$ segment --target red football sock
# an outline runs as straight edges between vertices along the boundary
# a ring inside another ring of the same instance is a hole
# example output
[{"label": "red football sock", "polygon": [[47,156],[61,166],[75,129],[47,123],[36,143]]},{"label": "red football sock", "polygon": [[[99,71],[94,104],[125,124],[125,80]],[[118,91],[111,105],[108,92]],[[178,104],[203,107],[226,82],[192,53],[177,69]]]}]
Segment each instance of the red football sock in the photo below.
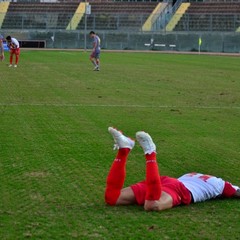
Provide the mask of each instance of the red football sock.
[{"label": "red football sock", "polygon": [[127,148],[122,148],[121,150],[120,148],[115,159],[110,169],[110,171],[107,177],[107,184],[105,194],[105,202],[109,204],[110,205],[115,205],[117,201],[124,183],[125,178],[126,174],[126,165],[127,157],[131,149]]},{"label": "red football sock", "polygon": [[15,63],[17,65],[19,60],[19,56],[20,55],[16,54],[16,58]]},{"label": "red football sock", "polygon": [[145,155],[146,161],[146,176],[147,190],[145,200],[159,200],[160,196],[161,196],[161,182],[159,173],[158,166],[156,158],[156,154],[154,151],[153,153]]},{"label": "red football sock", "polygon": [[10,58],[10,64],[12,64],[13,59],[13,55],[11,53]]}]

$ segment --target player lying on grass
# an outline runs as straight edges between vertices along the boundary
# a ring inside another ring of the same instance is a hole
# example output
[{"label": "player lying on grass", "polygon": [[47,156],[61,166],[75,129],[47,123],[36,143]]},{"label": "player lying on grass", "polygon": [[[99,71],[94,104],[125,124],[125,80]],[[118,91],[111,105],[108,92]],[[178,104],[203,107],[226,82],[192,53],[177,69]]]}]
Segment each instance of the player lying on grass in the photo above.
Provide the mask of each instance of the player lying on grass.
[{"label": "player lying on grass", "polygon": [[128,155],[135,145],[135,141],[130,138],[125,136],[115,128],[109,127],[108,131],[109,131],[115,141],[115,145],[118,149],[118,152],[114,160],[107,178],[107,182],[105,194],[105,200],[108,205],[129,205],[133,204],[144,205],[144,209],[148,211],[159,211],[171,208],[183,204],[187,205],[191,203],[200,202],[219,197],[226,198],[236,197],[240,198],[240,188],[228,182],[216,177],[198,173],[189,173],[184,175],[177,179],[166,176],[160,176],[156,156],[156,147],[151,137],[148,133],[141,131],[136,133],[136,138],[144,151],[146,162],[146,179],[142,181],[125,188],[123,186],[126,174],[126,163]]}]

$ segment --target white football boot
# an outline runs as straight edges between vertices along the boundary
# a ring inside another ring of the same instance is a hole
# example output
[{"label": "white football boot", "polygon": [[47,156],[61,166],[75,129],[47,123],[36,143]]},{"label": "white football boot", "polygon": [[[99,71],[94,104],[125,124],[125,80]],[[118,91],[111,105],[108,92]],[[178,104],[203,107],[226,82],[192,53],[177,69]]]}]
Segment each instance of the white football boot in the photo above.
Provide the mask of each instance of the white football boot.
[{"label": "white football boot", "polygon": [[150,135],[147,133],[143,131],[140,131],[136,133],[136,138],[143,150],[145,154],[151,154],[152,152],[156,152],[156,146],[153,141]]},{"label": "white football boot", "polygon": [[96,65],[93,70],[94,71],[99,71],[100,70],[98,65]]},{"label": "white football boot", "polygon": [[114,150],[116,149],[127,148],[132,149],[134,147],[135,143],[135,141],[130,138],[125,136],[125,135],[122,134],[122,132],[112,127],[109,127],[108,130],[109,132],[113,137],[115,143],[114,146]]}]

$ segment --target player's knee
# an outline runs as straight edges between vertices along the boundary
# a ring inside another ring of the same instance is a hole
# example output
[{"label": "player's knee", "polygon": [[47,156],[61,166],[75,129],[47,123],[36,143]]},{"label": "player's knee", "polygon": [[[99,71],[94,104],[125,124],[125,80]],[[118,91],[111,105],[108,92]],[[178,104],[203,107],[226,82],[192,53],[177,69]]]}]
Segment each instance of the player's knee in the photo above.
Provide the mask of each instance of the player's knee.
[{"label": "player's knee", "polygon": [[108,205],[112,206],[116,205],[116,201],[112,200],[114,199],[108,198],[105,197],[105,203]]},{"label": "player's knee", "polygon": [[118,195],[112,192],[108,191],[106,191],[105,194],[105,203],[111,206],[112,206],[116,205],[117,199],[118,201],[118,197],[119,193]]}]

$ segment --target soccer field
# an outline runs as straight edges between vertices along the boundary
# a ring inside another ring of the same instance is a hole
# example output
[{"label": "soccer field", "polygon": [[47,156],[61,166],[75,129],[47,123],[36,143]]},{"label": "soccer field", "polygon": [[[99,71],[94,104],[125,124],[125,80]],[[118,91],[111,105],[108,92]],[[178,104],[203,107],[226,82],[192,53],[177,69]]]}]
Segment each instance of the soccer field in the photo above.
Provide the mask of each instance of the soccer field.
[{"label": "soccer field", "polygon": [[[161,212],[145,212],[141,206],[116,207],[106,206],[104,202],[105,179],[116,153],[112,150],[113,141],[107,130],[109,126],[117,127],[133,138],[138,130],[144,130],[150,133],[157,146],[159,167],[161,174],[177,177],[187,172],[200,172],[219,176],[240,186],[240,62],[240,57],[196,55],[181,55],[157,53],[101,53],[101,72],[92,71],[93,67],[88,59],[90,53],[69,51],[25,51],[21,52],[19,68],[7,68],[8,53],[4,62],[0,63],[0,226],[0,239],[5,240],[28,239],[188,239],[240,239],[240,201],[235,199],[219,200],[179,207]],[[145,175],[145,159],[140,147],[137,143],[128,159],[125,186],[144,179]]]}]

